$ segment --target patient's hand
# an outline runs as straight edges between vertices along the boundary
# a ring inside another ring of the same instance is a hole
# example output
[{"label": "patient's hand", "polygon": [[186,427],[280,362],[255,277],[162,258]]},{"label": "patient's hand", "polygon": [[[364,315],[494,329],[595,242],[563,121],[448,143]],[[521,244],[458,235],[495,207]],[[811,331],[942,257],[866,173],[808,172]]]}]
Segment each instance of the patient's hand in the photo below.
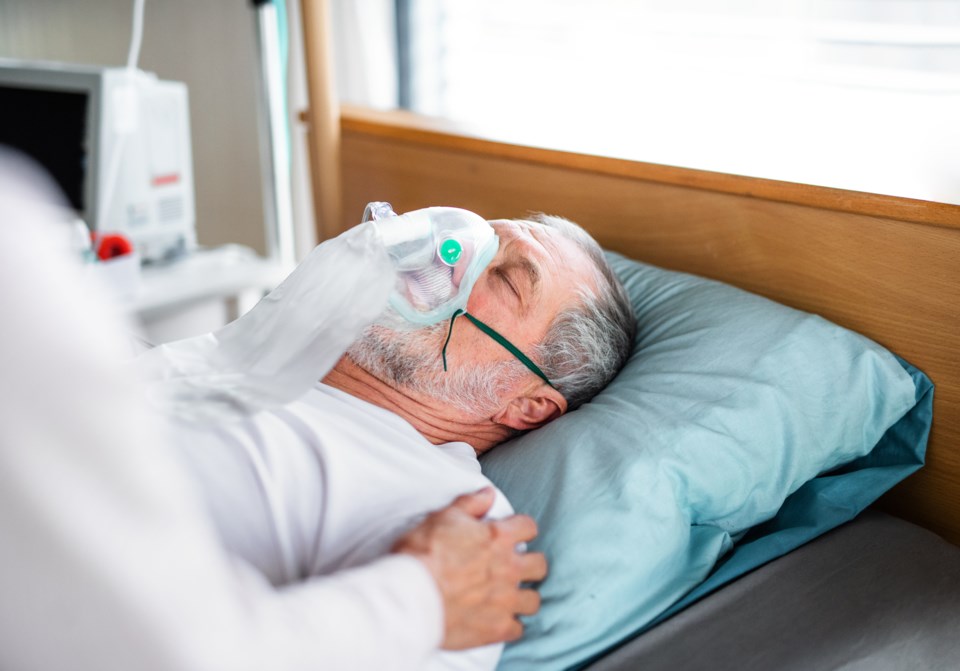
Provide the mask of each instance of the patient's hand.
[{"label": "patient's hand", "polygon": [[482,521],[483,517],[493,504],[496,492],[488,488],[474,494],[460,496],[449,506],[428,516],[420,525],[400,538],[393,548],[393,552],[410,554],[423,562],[436,580],[443,599],[445,614],[445,631],[442,647],[446,649],[463,649],[496,642],[514,640],[522,636],[522,626],[515,616],[534,614],[539,608],[540,596],[532,589],[520,589],[520,581],[542,581],[547,571],[546,559],[539,553],[517,553],[516,545],[536,537],[536,523],[528,516],[518,515],[495,521]]}]

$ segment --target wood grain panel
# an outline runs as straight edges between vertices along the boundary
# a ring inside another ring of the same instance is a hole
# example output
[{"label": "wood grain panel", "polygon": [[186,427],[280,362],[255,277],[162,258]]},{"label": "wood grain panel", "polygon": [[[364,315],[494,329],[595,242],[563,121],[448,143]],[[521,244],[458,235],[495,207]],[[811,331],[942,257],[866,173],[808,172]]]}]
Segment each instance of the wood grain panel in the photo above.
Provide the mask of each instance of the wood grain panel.
[{"label": "wood grain panel", "polygon": [[301,0],[300,6],[303,19],[305,61],[310,64],[307,70],[307,85],[310,105],[304,114],[307,125],[314,212],[319,239],[323,240],[331,236],[342,216],[340,199],[342,192],[339,167],[340,157],[340,108],[333,80],[333,74],[330,8],[328,0]]},{"label": "wood grain panel", "polygon": [[[388,200],[400,211],[437,204],[465,207],[490,218],[526,216],[530,212],[542,211],[566,216],[585,226],[605,247],[654,264],[718,279],[822,316],[871,337],[924,370],[936,384],[934,425],[926,467],[883,499],[883,507],[960,543],[960,359],[954,343],[960,330],[960,207],[931,203],[927,213],[921,201],[897,203],[883,196],[884,212],[902,217],[876,216],[878,201],[865,197],[842,208],[822,205],[835,196],[804,186],[814,206],[752,195],[765,189],[717,189],[677,183],[673,178],[652,179],[646,164],[641,178],[618,166],[596,171],[597,156],[586,163],[542,150],[517,156],[498,144],[479,140],[439,142],[445,131],[433,130],[428,142],[401,123],[401,131],[390,132],[389,124],[374,131],[367,116],[359,122],[345,118],[343,129],[344,226],[355,224],[369,200]],[[537,160],[545,151],[550,160]]]},{"label": "wood grain panel", "polygon": [[734,194],[836,210],[960,228],[960,206],[949,204],[750,177],[568,152],[494,141],[481,136],[477,129],[447,120],[430,118],[402,111],[381,111],[352,106],[343,106],[343,132],[403,141],[421,146],[445,149],[455,153],[472,153],[543,165],[550,165],[596,173]]}]

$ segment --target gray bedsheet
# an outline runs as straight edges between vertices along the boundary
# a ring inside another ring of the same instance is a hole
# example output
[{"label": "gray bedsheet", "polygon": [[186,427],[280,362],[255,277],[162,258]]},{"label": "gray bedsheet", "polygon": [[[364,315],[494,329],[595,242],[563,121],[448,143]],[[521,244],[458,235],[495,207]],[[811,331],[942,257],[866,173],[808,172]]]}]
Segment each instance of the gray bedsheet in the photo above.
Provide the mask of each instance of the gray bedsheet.
[{"label": "gray bedsheet", "polygon": [[913,669],[957,671],[960,667],[960,549],[924,529],[879,512],[867,511],[854,521],[746,575],[590,665],[589,671],[646,670],[729,670],[747,671],[839,669],[865,671]]}]

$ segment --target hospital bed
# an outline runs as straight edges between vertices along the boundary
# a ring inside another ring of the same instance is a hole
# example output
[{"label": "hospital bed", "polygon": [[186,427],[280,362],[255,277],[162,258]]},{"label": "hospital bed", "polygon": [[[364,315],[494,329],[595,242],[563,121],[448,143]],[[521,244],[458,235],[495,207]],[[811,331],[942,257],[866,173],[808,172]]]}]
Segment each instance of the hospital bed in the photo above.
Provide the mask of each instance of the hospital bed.
[{"label": "hospital bed", "polygon": [[[342,218],[320,232],[326,238],[350,226],[371,198],[389,200],[398,212],[436,204],[464,207],[490,218],[523,217],[534,211],[569,217],[589,230],[604,248],[656,267],[712,278],[823,318],[870,338],[922,371],[935,384],[925,466],[899,483],[850,523],[828,525],[779,553],[772,553],[660,621],[643,625],[562,665],[598,669],[960,668],[960,506],[960,356],[956,343],[960,326],[960,206],[713,173],[508,144],[476,137],[450,125],[401,112],[380,112],[346,106],[342,111],[338,141],[342,171]],[[607,551],[616,554],[617,538],[609,538]]]}]

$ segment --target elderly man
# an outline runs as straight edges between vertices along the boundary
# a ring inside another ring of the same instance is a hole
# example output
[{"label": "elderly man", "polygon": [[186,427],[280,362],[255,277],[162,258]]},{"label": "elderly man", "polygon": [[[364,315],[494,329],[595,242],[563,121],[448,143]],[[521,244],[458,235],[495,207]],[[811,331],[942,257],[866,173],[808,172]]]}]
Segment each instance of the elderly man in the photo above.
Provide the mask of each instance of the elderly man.
[{"label": "elderly man", "polygon": [[471,292],[468,312],[503,334],[522,352],[530,352],[550,382],[541,379],[488,334],[458,319],[446,348],[450,372],[443,371],[440,354],[447,332],[447,324],[412,332],[396,332],[376,325],[368,328],[323,382],[386,408],[405,419],[433,444],[463,440],[480,454],[519,431],[536,428],[587,401],[608,383],[626,359],[632,341],[633,325],[629,303],[596,243],[577,225],[557,217],[541,217],[535,221],[492,221],[501,242],[497,255]]},{"label": "elderly man", "polygon": [[[514,616],[533,614],[540,604],[535,591],[507,588],[498,610],[476,600],[474,609],[457,602],[455,563],[455,533],[446,543],[436,539],[435,529],[451,511],[427,516],[461,495],[452,511],[491,518],[490,530],[502,549],[534,537],[535,525],[525,516],[515,516],[503,495],[488,492],[462,497],[490,484],[481,474],[476,456],[520,431],[535,429],[588,400],[614,376],[629,352],[634,326],[628,301],[595,242],[579,227],[557,217],[542,217],[535,221],[492,221],[500,242],[496,254],[471,289],[465,317],[414,330],[393,330],[381,324],[370,325],[324,377],[296,399],[235,421],[179,424],[176,440],[206,499],[225,547],[278,586],[308,585],[319,576],[349,577],[352,571],[380,571],[379,593],[358,586],[354,605],[344,611],[336,629],[319,632],[332,658],[351,668],[383,668],[396,662],[395,649],[406,647],[404,668],[493,668],[500,654],[499,644],[453,653],[444,651],[517,638],[523,630]],[[518,554],[491,564],[510,583],[540,580],[547,571],[543,557],[536,554]],[[380,643],[369,641],[363,632],[382,631]],[[491,626],[480,632],[461,629],[478,629],[488,614]],[[402,626],[389,621],[399,609],[403,614]],[[396,561],[413,556],[420,565]]]}]

